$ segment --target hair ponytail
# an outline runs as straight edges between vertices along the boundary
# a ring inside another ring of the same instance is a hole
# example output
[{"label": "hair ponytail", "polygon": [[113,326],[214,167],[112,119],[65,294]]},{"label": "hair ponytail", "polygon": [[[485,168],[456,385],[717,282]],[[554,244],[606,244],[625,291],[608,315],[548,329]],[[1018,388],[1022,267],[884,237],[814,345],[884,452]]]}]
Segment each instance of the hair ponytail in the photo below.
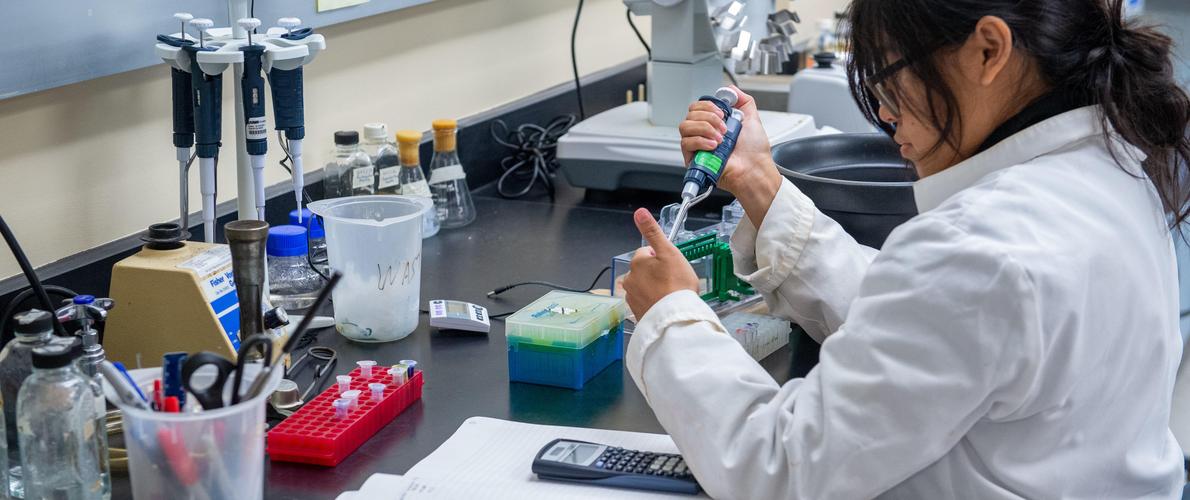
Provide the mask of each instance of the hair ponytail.
[{"label": "hair ponytail", "polygon": [[1142,164],[1146,174],[1154,184],[1173,226],[1185,221],[1190,215],[1190,138],[1187,127],[1190,122],[1190,98],[1175,79],[1173,67],[1172,40],[1152,26],[1137,25],[1123,18],[1122,0],[1112,0],[1106,7],[1102,21],[1107,32],[1100,46],[1087,51],[1088,80],[1083,83],[1102,107],[1104,120],[1111,127],[1104,127],[1106,135],[1113,131],[1125,141],[1141,150],[1146,156]]},{"label": "hair ponytail", "polygon": [[[1085,102],[1101,105],[1105,138],[1114,134],[1144,153],[1143,168],[1159,195],[1173,226],[1190,217],[1190,98],[1174,77],[1171,39],[1154,28],[1124,18],[1122,0],[902,0],[895,2],[880,0],[853,0],[848,11],[851,28],[849,72],[853,95],[868,118],[887,132],[891,130],[877,119],[878,102],[863,83],[891,61],[884,61],[885,53],[922,54],[966,39],[983,16],[995,16],[1004,20],[1013,32],[1014,44],[1031,55],[1043,77],[1053,90]],[[945,118],[935,124],[946,141],[959,126],[954,95],[933,58],[919,58],[907,68],[925,83],[929,115]],[[943,108],[935,111],[934,102],[940,102]]]}]

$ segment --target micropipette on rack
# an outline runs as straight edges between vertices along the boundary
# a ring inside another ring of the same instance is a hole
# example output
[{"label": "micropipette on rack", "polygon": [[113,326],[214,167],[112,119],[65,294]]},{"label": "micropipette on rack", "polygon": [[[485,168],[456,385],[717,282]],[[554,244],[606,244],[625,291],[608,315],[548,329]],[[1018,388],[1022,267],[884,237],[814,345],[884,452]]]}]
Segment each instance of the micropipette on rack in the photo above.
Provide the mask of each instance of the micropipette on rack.
[{"label": "micropipette on rack", "polygon": [[727,129],[720,144],[713,151],[698,151],[693,157],[684,177],[681,195],[681,204],[667,239],[673,242],[685,224],[689,209],[708,197],[714,189],[734,148],[742,127],[743,112],[734,108],[739,96],[730,87],[720,87],[713,96],[703,96],[698,100],[712,102],[722,113]]},{"label": "micropipette on rack", "polygon": [[257,18],[243,18],[236,22],[247,32],[248,44],[239,48],[243,53],[244,62],[243,73],[240,83],[245,120],[245,135],[246,149],[252,167],[255,204],[258,220],[265,220],[264,172],[267,150],[267,128],[265,116],[264,91],[264,80],[262,74],[262,59],[265,52],[265,46],[252,43],[252,33],[262,23]]},{"label": "micropipette on rack", "polygon": [[[184,232],[188,229],[189,196],[188,173],[191,157],[191,149],[194,144],[194,127],[193,106],[191,98],[191,89],[190,74],[181,69],[171,66],[172,97],[173,111],[172,115],[173,127],[173,143],[176,149],[176,156],[179,166],[179,224]],[[172,16],[181,23],[180,39],[175,41],[183,46],[194,44],[186,38],[186,23],[194,18],[190,13],[179,12]]]},{"label": "micropipette on rack", "polygon": [[[299,211],[299,223],[301,223],[302,193],[304,182],[302,151],[302,142],[304,135],[303,70],[300,65],[293,69],[285,70],[274,66],[269,72],[269,81],[272,97],[276,130],[284,132],[287,144],[286,152],[292,160],[292,183],[297,207]],[[299,18],[286,17],[278,20],[278,24],[286,29],[287,33],[280,37],[285,40],[299,40],[311,34],[310,29],[294,30],[301,22]]]},{"label": "micropipette on rack", "polygon": [[197,156],[199,160],[201,189],[203,208],[204,240],[209,243],[214,242],[215,225],[216,167],[221,137],[221,108],[222,74],[210,75],[203,73],[198,61],[198,52],[210,50],[204,46],[205,31],[214,25],[212,20],[203,18],[190,20],[189,24],[199,30],[199,47],[189,46],[183,48],[191,57],[191,85],[193,100]]}]

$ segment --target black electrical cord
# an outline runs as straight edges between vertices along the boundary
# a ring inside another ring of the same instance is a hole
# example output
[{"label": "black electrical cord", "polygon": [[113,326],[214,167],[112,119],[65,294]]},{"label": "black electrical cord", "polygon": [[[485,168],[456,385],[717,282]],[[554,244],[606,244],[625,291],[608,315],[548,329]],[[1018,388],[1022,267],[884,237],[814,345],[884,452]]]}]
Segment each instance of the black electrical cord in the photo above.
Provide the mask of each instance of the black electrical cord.
[{"label": "black electrical cord", "polygon": [[[29,287],[25,287],[8,303],[0,317],[0,345],[5,344],[14,338],[14,333],[9,328],[8,321],[18,312],[17,309],[27,300],[34,295],[33,289]],[[67,288],[54,285],[43,285],[47,293],[53,295],[67,299],[71,299],[79,294]],[[51,315],[55,314],[55,310],[50,310]]]},{"label": "black electrical cord", "polygon": [[[553,283],[541,281],[530,281],[511,284],[497,288],[492,291],[487,293],[487,298],[492,298],[514,288],[531,285],[542,286],[560,290],[582,293],[589,292],[595,288],[599,281],[607,272],[611,270],[611,266],[606,266],[600,271],[592,282],[591,285],[584,289],[573,288]],[[515,313],[518,311],[510,311],[508,312],[488,315],[488,319],[502,319]],[[420,308],[420,314],[429,314],[429,311]]]},{"label": "black electrical cord", "polygon": [[643,47],[647,55],[647,59],[651,61],[651,49],[641,33],[638,29],[634,22],[631,8],[626,9],[626,15],[627,21],[633,31]]},{"label": "black electrical cord", "polygon": [[[553,176],[558,167],[556,154],[557,142],[578,120],[572,115],[564,115],[556,118],[543,127],[531,123],[522,125],[510,130],[504,121],[497,119],[493,121],[490,131],[493,141],[515,151],[511,154],[501,159],[500,165],[503,172],[497,182],[497,192],[504,198],[518,198],[529,194],[539,181],[547,188],[550,199],[554,200]],[[524,184],[519,190],[508,188],[508,182],[514,179]]]},{"label": "black electrical cord", "polygon": [[47,293],[36,273],[12,232],[2,216],[0,216],[0,232],[35,294],[41,304],[43,309],[51,313],[54,329],[57,335],[64,337],[68,334],[54,313],[55,307],[50,301]]},{"label": "black electrical cord", "polygon": [[580,119],[585,119],[585,110],[582,95],[582,90],[577,66],[576,51],[576,38],[577,30],[584,2],[584,0],[579,0],[572,28],[570,40],[570,47],[572,68],[578,104]]},{"label": "black electrical cord", "polygon": [[529,281],[511,284],[497,288],[487,293],[487,297],[492,298],[514,288],[530,285],[543,286],[559,290],[583,293],[589,292],[595,288],[599,281],[607,272],[611,270],[611,266],[605,266],[597,275],[590,285],[584,289],[574,288],[549,282],[539,281]]}]

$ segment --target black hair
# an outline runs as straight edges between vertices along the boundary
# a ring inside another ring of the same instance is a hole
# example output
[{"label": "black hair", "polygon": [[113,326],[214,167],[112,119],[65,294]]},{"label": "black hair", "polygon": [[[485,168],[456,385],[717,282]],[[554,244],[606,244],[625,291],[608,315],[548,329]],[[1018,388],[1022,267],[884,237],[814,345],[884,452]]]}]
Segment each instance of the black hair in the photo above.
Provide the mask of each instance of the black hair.
[{"label": "black hair", "polygon": [[[852,55],[847,67],[852,94],[869,121],[891,135],[896,131],[878,118],[879,102],[866,85],[879,70],[897,61],[886,61],[886,54],[897,54],[911,62],[904,69],[925,84],[924,103],[909,103],[899,98],[902,107],[914,109],[916,115],[930,119],[942,135],[930,153],[946,142],[957,150],[961,127],[957,102],[939,67],[939,55],[968,39],[981,17],[994,16],[1003,20],[1012,31],[1014,46],[1028,54],[1050,89],[1078,102],[1101,105],[1105,140],[1115,134],[1147,155],[1141,165],[1157,191],[1173,227],[1190,217],[1190,99],[1174,78],[1171,39],[1153,27],[1124,17],[1122,0],[853,0],[846,15],[850,25],[849,49]],[[896,95],[901,95],[892,79],[886,83]]]}]

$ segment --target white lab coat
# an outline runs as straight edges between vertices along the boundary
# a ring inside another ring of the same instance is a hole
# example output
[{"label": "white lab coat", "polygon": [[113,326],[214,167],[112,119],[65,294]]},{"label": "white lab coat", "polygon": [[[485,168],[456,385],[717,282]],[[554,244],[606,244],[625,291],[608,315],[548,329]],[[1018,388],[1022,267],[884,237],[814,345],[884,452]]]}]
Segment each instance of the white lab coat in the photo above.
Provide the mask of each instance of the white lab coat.
[{"label": "white lab coat", "polygon": [[626,353],[626,367],[707,492],[718,499],[839,499],[1178,498],[1182,482],[1182,453],[1169,428],[1171,394],[1182,349],[1178,326],[1178,293],[1174,251],[1156,191],[1140,172],[1136,149],[1114,142],[1129,173],[1112,161],[1101,133],[1096,106],[1060,114],[1020,132],[956,166],[918,182],[914,190],[921,214],[894,230],[881,251],[859,245],[786,180],[758,231],[745,217],[733,236],[736,271],[762,293],[773,313],[789,317],[822,343],[820,362],[805,378],[779,385],[729,337],[710,309],[692,291],[676,292],[657,303],[639,322]]}]

